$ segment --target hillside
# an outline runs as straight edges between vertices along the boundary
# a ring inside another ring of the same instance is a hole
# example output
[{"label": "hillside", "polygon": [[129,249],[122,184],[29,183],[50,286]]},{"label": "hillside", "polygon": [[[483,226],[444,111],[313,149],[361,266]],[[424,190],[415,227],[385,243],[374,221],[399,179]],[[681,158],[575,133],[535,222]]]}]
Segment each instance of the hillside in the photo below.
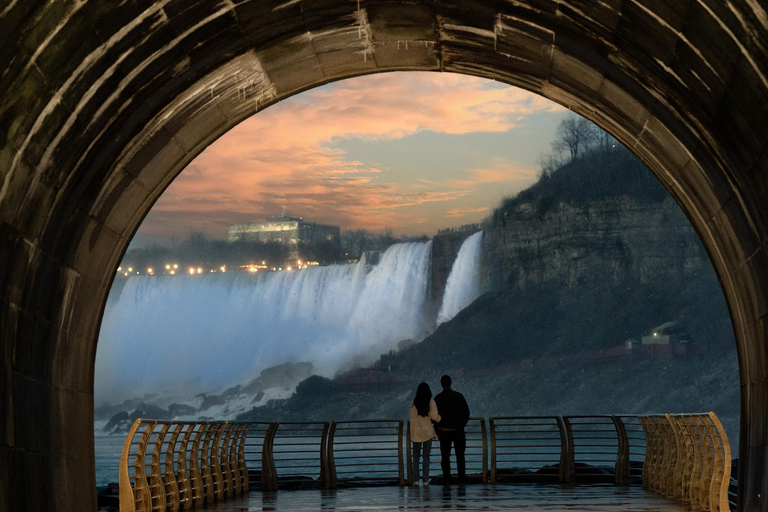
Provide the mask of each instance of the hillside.
[{"label": "hillside", "polygon": [[[322,398],[311,396],[308,386],[278,407],[257,408],[241,417],[249,419],[312,419],[402,417],[417,383],[425,379],[437,393],[439,374],[452,373],[457,388],[465,393],[475,415],[636,413],[714,409],[722,418],[735,443],[738,430],[738,372],[732,328],[719,283],[702,246],[684,215],[653,176],[625,149],[595,150],[543,176],[537,184],[502,203],[484,225],[488,292],[420,343],[400,352],[384,355],[375,367],[328,381]],[[642,351],[639,340],[654,327],[675,321],[689,343],[677,346],[678,354]],[[624,350],[628,340],[634,340],[634,351]]]}]

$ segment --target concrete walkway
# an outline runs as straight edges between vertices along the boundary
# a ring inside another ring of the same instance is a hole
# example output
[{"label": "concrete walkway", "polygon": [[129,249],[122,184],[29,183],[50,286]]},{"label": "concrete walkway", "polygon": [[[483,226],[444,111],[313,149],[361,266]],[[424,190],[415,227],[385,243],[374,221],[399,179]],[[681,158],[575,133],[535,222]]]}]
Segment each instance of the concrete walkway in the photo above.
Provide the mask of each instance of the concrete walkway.
[{"label": "concrete walkway", "polygon": [[248,497],[212,505],[204,510],[240,512],[261,511],[299,512],[314,511],[404,511],[432,510],[495,511],[571,511],[674,512],[691,510],[681,503],[666,499],[642,490],[639,486],[625,487],[616,487],[612,485],[581,485],[563,489],[556,485],[518,484],[497,484],[493,485],[474,485],[445,487],[439,486],[430,486],[426,488],[372,487],[341,489],[334,491],[306,490],[279,491],[275,493],[252,492]]}]

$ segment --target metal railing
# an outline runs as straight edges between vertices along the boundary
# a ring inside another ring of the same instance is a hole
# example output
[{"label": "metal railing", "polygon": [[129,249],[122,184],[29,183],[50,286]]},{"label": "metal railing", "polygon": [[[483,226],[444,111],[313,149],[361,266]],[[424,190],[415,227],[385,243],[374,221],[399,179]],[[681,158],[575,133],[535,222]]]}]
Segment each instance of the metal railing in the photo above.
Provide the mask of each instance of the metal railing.
[{"label": "metal railing", "polygon": [[[465,428],[466,441],[465,460],[466,477],[468,481],[480,481],[484,483],[488,483],[488,438],[485,418],[471,417]],[[407,474],[407,480],[409,484],[413,483],[412,452],[412,444],[410,440],[410,421],[408,421],[405,442],[406,454],[405,459]],[[440,475],[442,471],[440,460],[441,454],[439,441],[435,441],[432,445],[429,469],[431,475]],[[457,474],[456,462],[455,457],[451,457],[451,474]]]},{"label": "metal railing", "polygon": [[573,476],[566,474],[568,456],[568,448],[567,437],[562,418],[554,417],[497,417],[489,419],[491,460],[490,481],[494,482],[507,480],[524,482],[547,481],[571,482]]},{"label": "metal railing", "polygon": [[277,489],[279,483],[283,485],[295,485],[311,481],[318,481],[322,483],[327,480],[327,454],[326,449],[328,437],[329,423],[325,422],[278,422],[270,425],[265,434],[262,456],[262,489],[268,491]]},{"label": "metal railing", "polygon": [[332,422],[328,442],[329,488],[335,488],[338,482],[359,482],[375,480],[381,482],[397,482],[400,486],[405,485],[403,443],[403,420],[365,420],[361,421]]},{"label": "metal railing", "polygon": [[[125,440],[120,463],[120,512],[180,511],[239,496],[259,485],[263,491],[311,486],[332,489],[339,485],[370,484],[404,485],[412,481],[410,425],[401,420],[374,420],[330,422],[179,422],[136,419]],[[703,510],[729,511],[730,445],[715,413],[693,414],[634,416],[497,417],[471,419],[466,428],[466,467],[468,480],[487,482],[612,482],[618,486],[642,482],[644,488]],[[434,475],[441,475],[439,450],[434,449],[430,468]]]}]

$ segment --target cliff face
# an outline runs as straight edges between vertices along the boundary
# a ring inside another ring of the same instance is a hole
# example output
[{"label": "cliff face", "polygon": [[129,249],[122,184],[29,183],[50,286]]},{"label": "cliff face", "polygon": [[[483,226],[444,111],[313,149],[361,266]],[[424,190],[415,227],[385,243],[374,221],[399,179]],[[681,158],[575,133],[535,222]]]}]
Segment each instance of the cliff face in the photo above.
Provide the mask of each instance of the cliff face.
[{"label": "cliff face", "polygon": [[640,284],[648,284],[667,274],[678,277],[703,272],[713,272],[707,254],[687,219],[671,198],[658,202],[642,202],[630,196],[621,196],[581,205],[558,203],[543,213],[529,202],[506,210],[485,228],[485,258],[492,283],[502,283],[506,289],[543,285],[554,285],[569,289],[595,281],[619,283],[630,280]]}]

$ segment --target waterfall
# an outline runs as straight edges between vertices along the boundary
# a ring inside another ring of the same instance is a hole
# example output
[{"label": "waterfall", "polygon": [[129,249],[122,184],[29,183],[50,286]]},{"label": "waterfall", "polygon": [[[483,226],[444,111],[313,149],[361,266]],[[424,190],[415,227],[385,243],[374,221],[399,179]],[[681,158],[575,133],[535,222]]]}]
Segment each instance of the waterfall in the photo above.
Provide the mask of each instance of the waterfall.
[{"label": "waterfall", "polygon": [[450,320],[482,294],[482,287],[480,277],[481,254],[483,233],[480,231],[469,236],[462,244],[447,280],[442,304],[438,314],[437,323],[439,325]]},{"label": "waterfall", "polygon": [[96,382],[98,395],[113,398],[153,391],[186,392],[213,391],[216,387],[244,382],[263,369],[286,362],[311,361],[320,373],[330,375],[354,356],[377,356],[405,339],[421,339],[430,327],[426,318],[431,242],[398,244],[388,248],[376,266],[366,264],[365,258],[356,264],[324,266],[290,271],[247,273],[230,272],[193,275],[132,277],[108,299],[99,339]]}]

